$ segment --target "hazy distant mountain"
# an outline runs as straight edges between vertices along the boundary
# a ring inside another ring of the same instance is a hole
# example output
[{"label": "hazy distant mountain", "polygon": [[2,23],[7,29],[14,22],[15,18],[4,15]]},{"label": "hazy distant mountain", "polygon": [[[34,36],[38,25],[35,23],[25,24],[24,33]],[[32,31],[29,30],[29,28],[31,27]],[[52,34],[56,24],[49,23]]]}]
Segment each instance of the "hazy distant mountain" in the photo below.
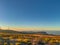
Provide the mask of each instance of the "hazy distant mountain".
[{"label": "hazy distant mountain", "polygon": [[50,34],[60,35],[60,31],[45,31]]},{"label": "hazy distant mountain", "polygon": [[56,35],[60,35],[60,31],[35,31],[37,32],[33,31],[20,31],[19,33],[19,31],[7,30],[0,30],[0,34],[2,31],[2,33],[6,33],[15,34],[13,33],[18,34],[38,34],[36,33],[43,34],[51,34],[54,35],[52,34]]},{"label": "hazy distant mountain", "polygon": [[19,31],[7,30],[0,30],[0,34],[1,32],[4,33],[8,33],[15,34],[13,33],[18,34],[47,34],[49,33],[42,31],[40,32],[36,31],[38,32],[30,31],[20,31],[19,33]]}]

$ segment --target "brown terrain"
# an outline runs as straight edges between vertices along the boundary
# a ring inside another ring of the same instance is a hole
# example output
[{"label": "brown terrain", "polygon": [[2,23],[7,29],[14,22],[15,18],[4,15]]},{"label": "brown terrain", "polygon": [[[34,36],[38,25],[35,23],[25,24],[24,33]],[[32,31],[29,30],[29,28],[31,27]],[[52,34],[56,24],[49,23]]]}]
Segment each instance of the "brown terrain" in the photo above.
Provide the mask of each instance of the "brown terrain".
[{"label": "brown terrain", "polygon": [[[23,43],[26,43],[24,45],[26,44],[26,45],[40,45],[40,44],[42,45],[45,44],[45,45],[57,45],[57,44],[60,44],[60,35],[53,35],[54,34],[30,33],[30,34],[25,32],[25,33],[21,33],[21,32],[19,33],[19,32],[12,32],[11,34],[10,31],[8,32],[7,29],[6,32],[0,31],[0,43],[1,45],[9,45],[10,44],[10,45],[14,45],[15,44],[15,45],[23,45],[22,43],[23,42]],[[42,42],[43,42],[43,43]],[[42,44],[41,43],[42,43]]]}]

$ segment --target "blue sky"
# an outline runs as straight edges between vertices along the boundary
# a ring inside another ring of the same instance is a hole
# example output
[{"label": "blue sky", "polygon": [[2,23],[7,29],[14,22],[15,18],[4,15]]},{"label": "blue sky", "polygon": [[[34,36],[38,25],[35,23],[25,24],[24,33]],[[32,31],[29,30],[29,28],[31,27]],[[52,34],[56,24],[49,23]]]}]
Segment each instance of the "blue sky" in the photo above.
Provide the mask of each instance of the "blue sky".
[{"label": "blue sky", "polygon": [[60,0],[0,0],[0,25],[3,26],[10,26],[17,27],[15,26],[20,27],[24,27],[22,26],[27,27],[60,27]]}]

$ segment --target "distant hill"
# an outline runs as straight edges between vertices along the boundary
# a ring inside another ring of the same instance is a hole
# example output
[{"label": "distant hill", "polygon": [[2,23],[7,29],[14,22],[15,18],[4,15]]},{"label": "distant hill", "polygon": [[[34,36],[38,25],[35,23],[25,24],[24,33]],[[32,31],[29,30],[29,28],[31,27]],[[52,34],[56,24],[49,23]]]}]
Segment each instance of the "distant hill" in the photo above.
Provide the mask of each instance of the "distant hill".
[{"label": "distant hill", "polygon": [[33,31],[20,31],[8,30],[0,30],[0,33],[5,33],[16,34],[39,34],[50,35],[60,35],[60,31],[35,31],[37,32]]},{"label": "distant hill", "polygon": [[12,34],[16,33],[20,33],[21,32],[10,30],[0,30],[0,33],[12,33]]},{"label": "distant hill", "polygon": [[60,35],[60,31],[55,31],[51,30],[53,31],[45,31],[50,34]]},{"label": "distant hill", "polygon": [[46,32],[41,32],[43,31],[39,32],[29,31],[20,31],[19,33],[19,31],[7,30],[0,30],[0,33],[6,33],[15,34],[13,33],[18,34],[49,34]]}]

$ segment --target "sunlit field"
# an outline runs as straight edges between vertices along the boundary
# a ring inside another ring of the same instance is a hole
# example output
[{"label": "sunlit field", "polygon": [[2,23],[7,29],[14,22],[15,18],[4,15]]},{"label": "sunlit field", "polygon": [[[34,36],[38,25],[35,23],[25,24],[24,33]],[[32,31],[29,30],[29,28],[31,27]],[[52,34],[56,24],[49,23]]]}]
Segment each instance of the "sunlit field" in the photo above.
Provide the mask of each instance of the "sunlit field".
[{"label": "sunlit field", "polygon": [[22,32],[23,33],[19,32],[21,33],[11,32],[8,33],[7,30],[5,31],[3,32],[2,30],[0,33],[0,45],[60,45],[60,35],[47,34],[43,34],[43,32],[41,33],[33,33],[35,32],[31,33],[28,33],[24,32],[26,33]]}]

